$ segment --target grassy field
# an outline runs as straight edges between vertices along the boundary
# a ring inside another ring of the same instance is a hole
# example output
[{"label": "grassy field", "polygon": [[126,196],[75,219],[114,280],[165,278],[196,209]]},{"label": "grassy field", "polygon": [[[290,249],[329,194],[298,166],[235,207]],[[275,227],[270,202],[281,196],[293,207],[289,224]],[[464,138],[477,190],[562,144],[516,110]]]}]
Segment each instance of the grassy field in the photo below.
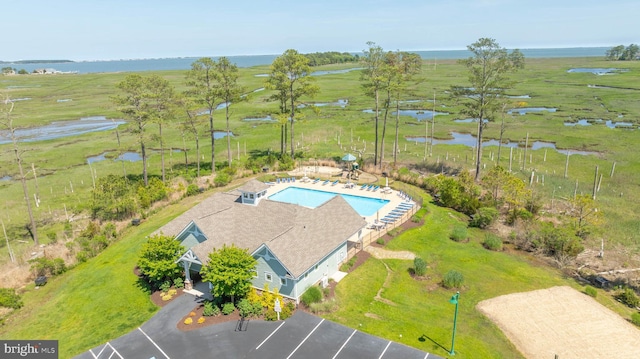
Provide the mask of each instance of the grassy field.
[{"label": "grassy field", "polygon": [[[428,212],[423,226],[404,232],[387,244],[387,250],[408,250],[425,259],[428,264],[426,280],[415,280],[409,272],[413,265],[412,261],[370,259],[362,266],[347,276],[336,288],[339,310],[324,317],[372,334],[403,343],[445,357],[450,349],[454,306],[448,302],[456,290],[443,288],[440,283],[444,274],[450,270],[456,270],[464,274],[464,283],[460,291],[458,322],[455,347],[457,358],[517,358],[521,356],[496,326],[474,308],[482,300],[506,294],[566,285],[582,290],[572,279],[566,279],[558,272],[533,259],[507,252],[494,252],[484,249],[481,244],[484,234],[480,231],[471,231],[471,240],[467,243],[454,242],[448,238],[454,225],[459,222],[459,213],[427,203]],[[602,295],[599,300],[609,307],[628,317],[631,311]],[[373,299],[381,288],[382,301]]]},{"label": "grassy field", "polygon": [[[583,119],[640,123],[640,104],[637,100],[640,62],[611,63],[597,58],[527,59],[526,68],[515,76],[517,83],[509,95],[530,95],[525,99],[510,99],[509,107],[555,107],[558,111],[505,116],[507,140],[524,144],[525,138],[553,143],[562,149],[598,151],[598,155],[570,155],[568,177],[564,177],[566,156],[551,149],[528,150],[525,159],[523,148],[514,149],[513,170],[526,180],[534,170],[534,194],[546,200],[570,198],[574,192],[591,193],[595,165],[604,175],[597,203],[606,220],[586,244],[596,248],[604,238],[606,251],[617,250],[621,259],[616,265],[635,266],[640,248],[640,221],[636,220],[640,207],[640,163],[633,149],[639,130],[611,129],[602,124],[570,127],[563,123]],[[430,280],[417,282],[408,276],[409,262],[371,260],[337,287],[342,308],[330,318],[425,350],[439,353],[450,345],[450,326],[453,307],[447,302],[452,293],[436,285],[447,270],[456,268],[466,276],[465,287],[461,292],[459,338],[455,347],[463,356],[479,352],[506,358],[518,355],[501,333],[473,309],[477,301],[508,293],[570,283],[545,265],[532,265],[523,257],[486,251],[479,244],[480,233],[469,243],[454,243],[446,238],[457,214],[428,205],[431,212],[424,226],[402,235],[389,244],[390,249],[408,249],[428,260]],[[126,332],[151,316],[156,310],[136,285],[132,269],[142,238],[187,207],[189,202],[162,211],[142,226],[129,229],[122,239],[98,256],[36,291],[29,287],[23,296],[27,306],[10,319],[12,325],[0,328],[0,336],[13,338],[30,337],[35,333],[48,333],[50,338],[65,338],[62,348],[64,354],[76,353]],[[106,160],[88,166],[85,158],[107,152],[111,158],[122,152],[139,150],[133,135],[126,124],[119,128],[122,144],[118,147],[115,130],[20,145],[26,167],[35,166],[41,205],[34,209],[39,222],[41,243],[48,243],[47,232],[62,238],[62,222],[84,216],[91,194],[91,169],[100,177],[108,174],[141,173],[141,163]],[[310,109],[302,110],[304,117],[296,126],[296,146],[312,158],[328,158],[361,151],[369,163],[373,155],[373,116],[362,111],[373,107],[373,101],[362,94],[358,70],[342,74],[319,76],[320,94],[307,102],[350,101],[346,108],[323,106],[318,116]],[[90,116],[120,117],[108,98],[115,93],[115,85],[126,73],[103,74],[0,77],[0,91],[14,98],[32,98],[15,104],[15,123],[22,127]],[[272,122],[242,120],[277,113],[277,104],[268,100],[270,92],[262,89],[265,79],[254,75],[268,72],[267,66],[240,69],[240,81],[247,88],[248,101],[231,105],[232,155],[242,160],[253,150],[279,150],[279,126]],[[437,99],[436,109],[450,114],[436,117],[435,136],[440,139],[451,139],[451,132],[475,133],[475,124],[454,122],[461,107],[446,92],[451,85],[466,85],[466,71],[454,61],[441,61],[436,68],[426,62],[421,74],[423,81],[413,86],[406,100],[421,100],[404,108],[431,110],[434,91]],[[424,158],[424,144],[406,140],[406,136],[424,136],[424,123],[403,115],[400,122],[399,160],[405,165],[472,167],[472,149],[462,145],[435,145],[432,157]],[[18,180],[0,181],[0,218],[8,226],[14,250],[24,258],[33,250],[24,231],[26,209]],[[17,169],[7,145],[0,145],[0,177],[17,175]],[[613,75],[566,73],[571,67],[616,67],[630,70]],[[382,297],[399,305],[393,307],[372,299],[387,276],[385,264],[391,269],[392,286],[383,290]],[[180,149],[184,143],[176,125],[165,131],[167,146]],[[181,90],[185,88],[184,71],[158,72]],[[597,299],[626,317],[630,313],[604,295]],[[160,156],[156,151],[150,155],[150,173],[160,173]],[[226,140],[216,141],[217,160],[226,160]],[[185,161],[182,153],[169,153],[167,161],[171,166]],[[486,147],[483,159],[489,167],[498,147]],[[498,138],[499,126],[491,122],[485,133],[488,138]],[[388,128],[385,150],[390,160],[394,134]],[[0,264],[8,260],[6,245],[0,240]],[[201,143],[203,159],[211,158],[204,134]],[[30,173],[27,182],[32,196],[36,191],[36,182]],[[223,114],[216,114],[215,129],[224,129]],[[187,142],[189,160],[194,162],[194,143]],[[501,165],[508,166],[509,150],[503,148]],[[357,64],[323,67],[323,69],[348,68]],[[96,332],[89,338],[85,336],[87,326]],[[363,316],[365,312],[386,320],[382,321]],[[614,162],[617,168],[613,177],[609,175]]]}]

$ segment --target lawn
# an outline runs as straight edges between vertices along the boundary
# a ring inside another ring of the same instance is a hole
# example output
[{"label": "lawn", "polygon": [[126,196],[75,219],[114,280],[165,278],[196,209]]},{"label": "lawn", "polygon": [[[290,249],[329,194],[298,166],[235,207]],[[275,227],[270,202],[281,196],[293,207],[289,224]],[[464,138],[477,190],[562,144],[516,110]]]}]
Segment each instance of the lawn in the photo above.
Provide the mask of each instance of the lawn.
[{"label": "lawn", "polygon": [[136,328],[153,316],[158,309],[149,299],[149,294],[138,285],[137,277],[133,272],[140,247],[145,242],[145,237],[168,221],[193,205],[195,198],[190,198],[177,205],[171,206],[160,212],[151,219],[137,227],[130,227],[122,234],[122,239],[110,246],[98,256],[81,264],[59,277],[51,278],[48,284],[35,290],[33,284],[29,286],[23,296],[25,306],[11,316],[0,330],[0,337],[7,339],[50,339],[59,340],[61,358],[68,358],[81,353],[91,348],[120,336]]},{"label": "lawn", "polygon": [[[427,204],[429,212],[426,216],[424,225],[404,232],[389,243],[386,248],[392,250],[409,250],[426,260],[428,264],[427,277],[422,280],[415,280],[409,272],[413,265],[411,261],[370,259],[340,282],[336,289],[336,295],[340,304],[339,310],[324,317],[368,333],[406,344],[445,357],[450,348],[454,307],[449,300],[456,290],[443,288],[440,283],[444,274],[450,270],[456,270],[464,274],[464,283],[460,291],[458,323],[455,346],[456,358],[514,358],[522,357],[497,327],[475,309],[476,304],[482,300],[510,293],[527,291],[561,285],[579,286],[572,280],[563,278],[559,272],[548,267],[533,264],[521,255],[486,250],[480,244],[482,236],[480,232],[469,231],[472,237],[468,243],[458,243],[449,239],[449,234],[455,223],[459,222],[457,214],[451,210]],[[388,285],[381,292],[382,301],[373,299],[386,280]],[[391,270],[388,275],[385,265]]]}]

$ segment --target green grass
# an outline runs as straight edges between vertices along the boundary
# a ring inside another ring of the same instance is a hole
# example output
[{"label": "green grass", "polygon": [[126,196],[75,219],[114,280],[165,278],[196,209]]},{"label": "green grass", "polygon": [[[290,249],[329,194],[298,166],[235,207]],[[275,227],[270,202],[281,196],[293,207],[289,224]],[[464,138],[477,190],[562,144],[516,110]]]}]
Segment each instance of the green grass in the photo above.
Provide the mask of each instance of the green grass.
[{"label": "green grass", "polygon": [[[447,290],[439,286],[443,276],[449,269],[461,272],[466,277],[461,291],[456,340],[456,357],[467,358],[516,358],[522,356],[495,325],[474,308],[480,301],[509,293],[528,291],[562,285],[568,285],[581,290],[574,281],[562,277],[560,273],[543,265],[535,265],[522,256],[486,250],[481,244],[481,231],[469,232],[475,235],[469,243],[458,243],[448,239],[448,233],[458,222],[448,209],[428,205],[429,211],[423,226],[404,232],[388,244],[387,248],[393,250],[409,250],[426,260],[429,265],[425,280],[417,281],[410,276],[412,261],[384,260],[391,270],[390,285],[382,290],[381,297],[397,305],[390,305],[374,300],[377,291],[383,286],[387,273],[382,261],[372,258],[341,281],[336,290],[340,306],[339,310],[324,317],[354,328],[446,357],[451,344],[451,333],[454,307],[448,301],[455,290]],[[374,314],[378,319],[365,316],[366,313]]]},{"label": "green grass", "polygon": [[56,339],[60,342],[60,358],[68,358],[129,332],[153,316],[158,309],[149,299],[149,295],[138,285],[137,278],[133,273],[139,250],[146,236],[194,203],[197,197],[191,197],[180,204],[169,207],[138,227],[131,227],[126,230],[123,238],[109,247],[97,257],[77,266],[60,277],[52,278],[47,285],[35,290],[33,285],[28,286],[23,296],[25,306],[9,317],[5,326],[0,327],[0,337],[7,339]]}]

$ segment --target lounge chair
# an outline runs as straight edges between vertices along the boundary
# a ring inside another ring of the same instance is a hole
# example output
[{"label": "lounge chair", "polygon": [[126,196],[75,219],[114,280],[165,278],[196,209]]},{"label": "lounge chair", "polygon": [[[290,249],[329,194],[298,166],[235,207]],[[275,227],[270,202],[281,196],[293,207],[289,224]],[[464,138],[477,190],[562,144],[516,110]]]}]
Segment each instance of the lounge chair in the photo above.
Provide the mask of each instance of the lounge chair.
[{"label": "lounge chair", "polygon": [[292,182],[296,182],[296,178],[294,177],[291,178]]},{"label": "lounge chair", "polygon": [[400,218],[404,215],[402,214],[398,214],[390,213],[385,216],[385,217],[390,218]]},{"label": "lounge chair", "polygon": [[331,183],[333,184],[330,185],[335,186],[338,182],[339,184],[339,180],[337,180]]},{"label": "lounge chair", "polygon": [[373,185],[369,185],[366,190],[368,191],[372,190],[375,186]]},{"label": "lounge chair", "polygon": [[320,180],[320,178],[316,178],[312,183],[313,184],[315,184],[319,182]]},{"label": "lounge chair", "polygon": [[360,189],[362,190],[366,188],[368,185],[367,184],[363,184]]},{"label": "lounge chair", "polygon": [[321,184],[324,185],[325,185],[330,182],[330,180],[326,180]]},{"label": "lounge chair", "polygon": [[376,185],[373,189],[373,192],[376,192],[380,187]]},{"label": "lounge chair", "polygon": [[385,217],[386,218],[384,218],[379,221],[387,224],[391,224],[395,223],[395,220],[390,219]]}]

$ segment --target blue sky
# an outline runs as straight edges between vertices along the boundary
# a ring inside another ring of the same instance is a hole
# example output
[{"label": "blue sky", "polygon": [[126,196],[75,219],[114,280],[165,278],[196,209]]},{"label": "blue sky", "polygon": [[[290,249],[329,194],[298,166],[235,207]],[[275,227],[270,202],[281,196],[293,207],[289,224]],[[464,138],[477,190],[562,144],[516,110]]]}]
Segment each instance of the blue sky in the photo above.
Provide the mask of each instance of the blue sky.
[{"label": "blue sky", "polygon": [[290,48],[303,52],[328,51],[359,51],[365,48],[367,41],[374,41],[386,50],[428,50],[463,49],[481,37],[493,37],[502,47],[513,48],[578,47],[626,45],[640,42],[637,19],[640,12],[640,0],[593,1],[589,0],[392,0],[266,0],[262,1],[228,0],[146,0],[5,0],[0,25],[0,60],[43,59],[87,60],[265,54],[279,54]]}]

